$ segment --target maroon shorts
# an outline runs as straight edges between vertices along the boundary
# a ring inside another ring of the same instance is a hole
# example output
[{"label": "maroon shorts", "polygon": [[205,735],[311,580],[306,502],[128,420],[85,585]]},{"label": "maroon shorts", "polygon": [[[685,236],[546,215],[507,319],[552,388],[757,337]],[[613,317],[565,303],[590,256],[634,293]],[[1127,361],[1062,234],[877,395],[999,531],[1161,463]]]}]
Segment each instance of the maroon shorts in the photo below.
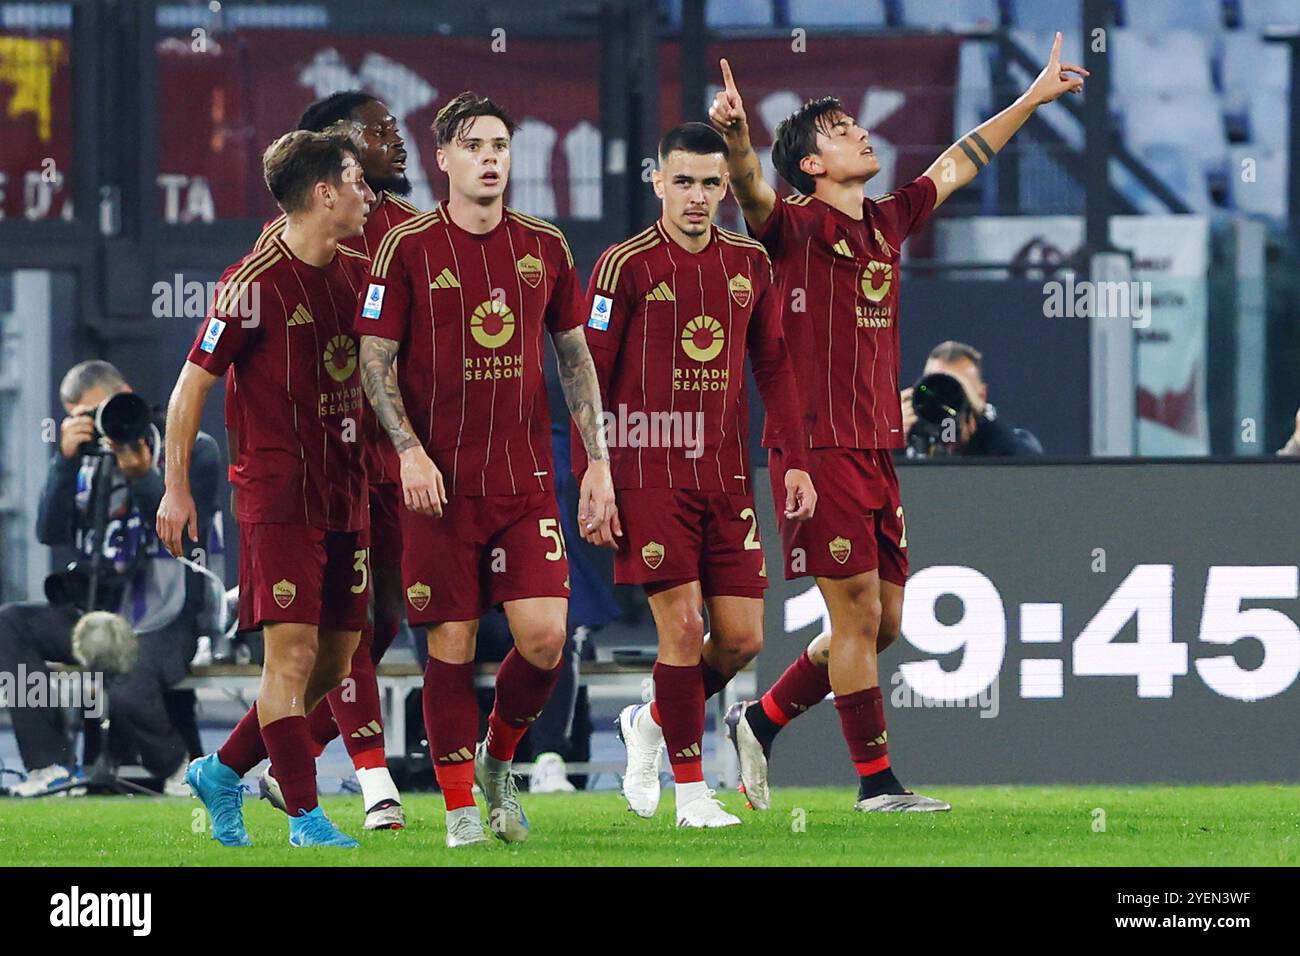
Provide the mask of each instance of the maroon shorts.
[{"label": "maroon shorts", "polygon": [[805,576],[840,578],[878,569],[882,580],[901,586],[905,585],[908,573],[906,530],[892,454],[888,449],[821,448],[808,451],[809,470],[818,496],[814,516],[803,523],[784,519],[785,488],[783,455],[773,448],[769,458],[769,472],[778,522],[781,531],[787,580]]},{"label": "maroon shorts", "polygon": [[680,584],[699,579],[705,596],[735,596],[761,598],[768,581],[752,495],[679,489],[623,489],[616,494],[623,535],[614,563],[616,584],[642,584],[650,595]]},{"label": "maroon shorts", "polygon": [[371,483],[369,488],[371,560],[375,565],[395,566],[400,564],[402,551],[401,513],[405,508],[401,487],[396,483]]},{"label": "maroon shorts", "polygon": [[297,524],[250,523],[240,526],[239,585],[239,628],[253,629],[265,623],[301,623],[341,630],[361,630],[367,621],[370,585],[366,531],[334,532]]},{"label": "maroon shorts", "polygon": [[569,597],[570,586],[565,547],[555,496],[547,491],[532,494],[481,496],[451,495],[441,518],[424,517],[402,506],[402,532],[406,546],[401,560],[408,622],[413,626],[478,619],[490,607],[507,601],[541,597]]}]

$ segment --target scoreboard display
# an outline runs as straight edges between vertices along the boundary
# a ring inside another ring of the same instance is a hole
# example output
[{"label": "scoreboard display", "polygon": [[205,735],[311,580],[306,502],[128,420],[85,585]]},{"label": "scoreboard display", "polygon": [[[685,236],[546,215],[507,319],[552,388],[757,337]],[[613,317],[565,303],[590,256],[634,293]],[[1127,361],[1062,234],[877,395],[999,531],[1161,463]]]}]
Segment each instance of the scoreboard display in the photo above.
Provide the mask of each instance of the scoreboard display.
[{"label": "scoreboard display", "polygon": [[[881,656],[881,681],[896,760],[906,778],[921,783],[1183,782],[1292,781],[1300,778],[1300,748],[1295,747],[1295,720],[1300,711],[1300,520],[1293,505],[1296,473],[1287,461],[1181,463],[920,463],[899,467],[911,562],[899,643]],[[766,687],[827,622],[821,596],[810,578],[792,582],[773,580],[759,684]],[[843,777],[843,746],[832,707],[825,706],[793,723],[776,747],[774,783],[832,783]],[[778,539],[772,526],[765,536],[773,567]]]}]

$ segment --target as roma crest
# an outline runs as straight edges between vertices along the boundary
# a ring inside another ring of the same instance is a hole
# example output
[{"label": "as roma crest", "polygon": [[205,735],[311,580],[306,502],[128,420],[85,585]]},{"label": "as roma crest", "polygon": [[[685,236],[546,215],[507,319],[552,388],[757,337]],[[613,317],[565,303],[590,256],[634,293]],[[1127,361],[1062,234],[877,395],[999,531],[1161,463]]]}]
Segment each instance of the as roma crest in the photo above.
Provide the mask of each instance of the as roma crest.
[{"label": "as roma crest", "polygon": [[286,579],[283,579],[272,586],[272,596],[279,607],[283,609],[288,608],[292,603],[296,596],[296,585]]},{"label": "as roma crest", "polygon": [[528,254],[517,261],[517,269],[520,276],[531,288],[536,288],[544,276],[544,266],[541,260],[532,254]]},{"label": "as roma crest", "polygon": [[657,569],[661,564],[664,556],[665,550],[663,545],[652,540],[641,549],[641,555],[646,565],[653,570]]},{"label": "as roma crest", "polygon": [[416,582],[407,588],[406,594],[409,602],[416,610],[421,611],[427,608],[431,595],[431,590],[429,586],[420,582]]},{"label": "as roma crest", "polygon": [[752,297],[752,285],[749,279],[742,275],[734,275],[729,282],[729,291],[737,306],[743,309],[748,305]]},{"label": "as roma crest", "polygon": [[841,536],[837,536],[828,543],[829,550],[832,557],[836,562],[842,565],[846,563],[851,554],[852,544],[847,538]]}]

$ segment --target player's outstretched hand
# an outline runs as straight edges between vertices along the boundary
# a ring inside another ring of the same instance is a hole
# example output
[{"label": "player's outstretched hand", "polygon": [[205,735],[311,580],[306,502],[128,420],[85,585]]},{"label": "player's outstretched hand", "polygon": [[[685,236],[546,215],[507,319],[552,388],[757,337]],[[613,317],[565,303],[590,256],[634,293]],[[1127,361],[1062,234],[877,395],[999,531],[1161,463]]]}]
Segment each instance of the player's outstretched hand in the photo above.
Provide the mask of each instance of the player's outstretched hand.
[{"label": "player's outstretched hand", "polygon": [[1060,56],[1063,35],[1057,31],[1048,63],[1032,84],[1027,93],[1035,106],[1052,102],[1068,91],[1077,94],[1083,90],[1085,77],[1091,74],[1079,65],[1068,63],[1061,63]]},{"label": "player's outstretched hand", "polygon": [[198,542],[197,509],[189,488],[167,488],[161,500],[156,515],[156,531],[159,539],[171,554],[178,557],[184,556],[184,535],[187,531],[192,541]]},{"label": "player's outstretched hand", "polygon": [[583,539],[596,546],[617,548],[617,538],[622,537],[621,523],[618,515],[608,460],[590,462],[582,477],[579,500],[578,519],[580,532]]},{"label": "player's outstretched hand", "polygon": [[805,521],[813,516],[817,500],[817,494],[810,475],[806,471],[791,469],[785,472],[786,501],[784,514],[787,520]]},{"label": "player's outstretched hand", "polygon": [[405,504],[411,510],[422,515],[441,518],[447,499],[442,474],[421,445],[416,444],[400,453],[400,478]]},{"label": "player's outstretched hand", "polygon": [[743,103],[737,89],[728,61],[723,57],[720,61],[724,86],[715,96],[709,111],[709,117],[714,126],[725,135],[738,135],[748,127]]}]

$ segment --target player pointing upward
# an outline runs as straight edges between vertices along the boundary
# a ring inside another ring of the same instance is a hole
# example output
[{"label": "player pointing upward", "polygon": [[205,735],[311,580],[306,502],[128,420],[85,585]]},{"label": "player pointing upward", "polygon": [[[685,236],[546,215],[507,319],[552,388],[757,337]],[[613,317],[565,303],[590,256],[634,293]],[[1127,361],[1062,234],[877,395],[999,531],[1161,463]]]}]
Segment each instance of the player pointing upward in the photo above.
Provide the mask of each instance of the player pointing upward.
[{"label": "player pointing upward", "polygon": [[[867,131],[855,123],[833,96],[809,101],[778,125],[771,159],[782,178],[802,194],[780,200],[765,179],[750,140],[745,109],[727,61],[721,60],[724,85],[711,106],[710,119],[727,139],[732,186],[749,230],[770,252],[783,299],[786,340],[802,343],[792,357],[810,433],[808,468],[821,494],[815,516],[802,524],[780,517],[787,578],[813,574],[829,611],[830,633],[819,636],[758,703],[739,703],[728,716],[728,728],[740,756],[742,783],[755,809],[768,807],[767,758],[779,728],[832,692],[859,781],[858,811],[948,810],[948,804],[909,792],[891,770],[877,663],[877,652],[897,639],[907,570],[907,537],[891,451],[904,445],[898,384],[900,247],[955,190],[970,182],[1040,105],[1081,89],[1086,70],[1060,61],[1061,34],[1057,33],[1048,65],[1018,101],[950,146],[919,178],[875,199],[864,199],[864,186],[880,169]],[[772,448],[769,472],[779,506],[790,461],[783,448]],[[791,308],[797,289],[807,309]]]}]

